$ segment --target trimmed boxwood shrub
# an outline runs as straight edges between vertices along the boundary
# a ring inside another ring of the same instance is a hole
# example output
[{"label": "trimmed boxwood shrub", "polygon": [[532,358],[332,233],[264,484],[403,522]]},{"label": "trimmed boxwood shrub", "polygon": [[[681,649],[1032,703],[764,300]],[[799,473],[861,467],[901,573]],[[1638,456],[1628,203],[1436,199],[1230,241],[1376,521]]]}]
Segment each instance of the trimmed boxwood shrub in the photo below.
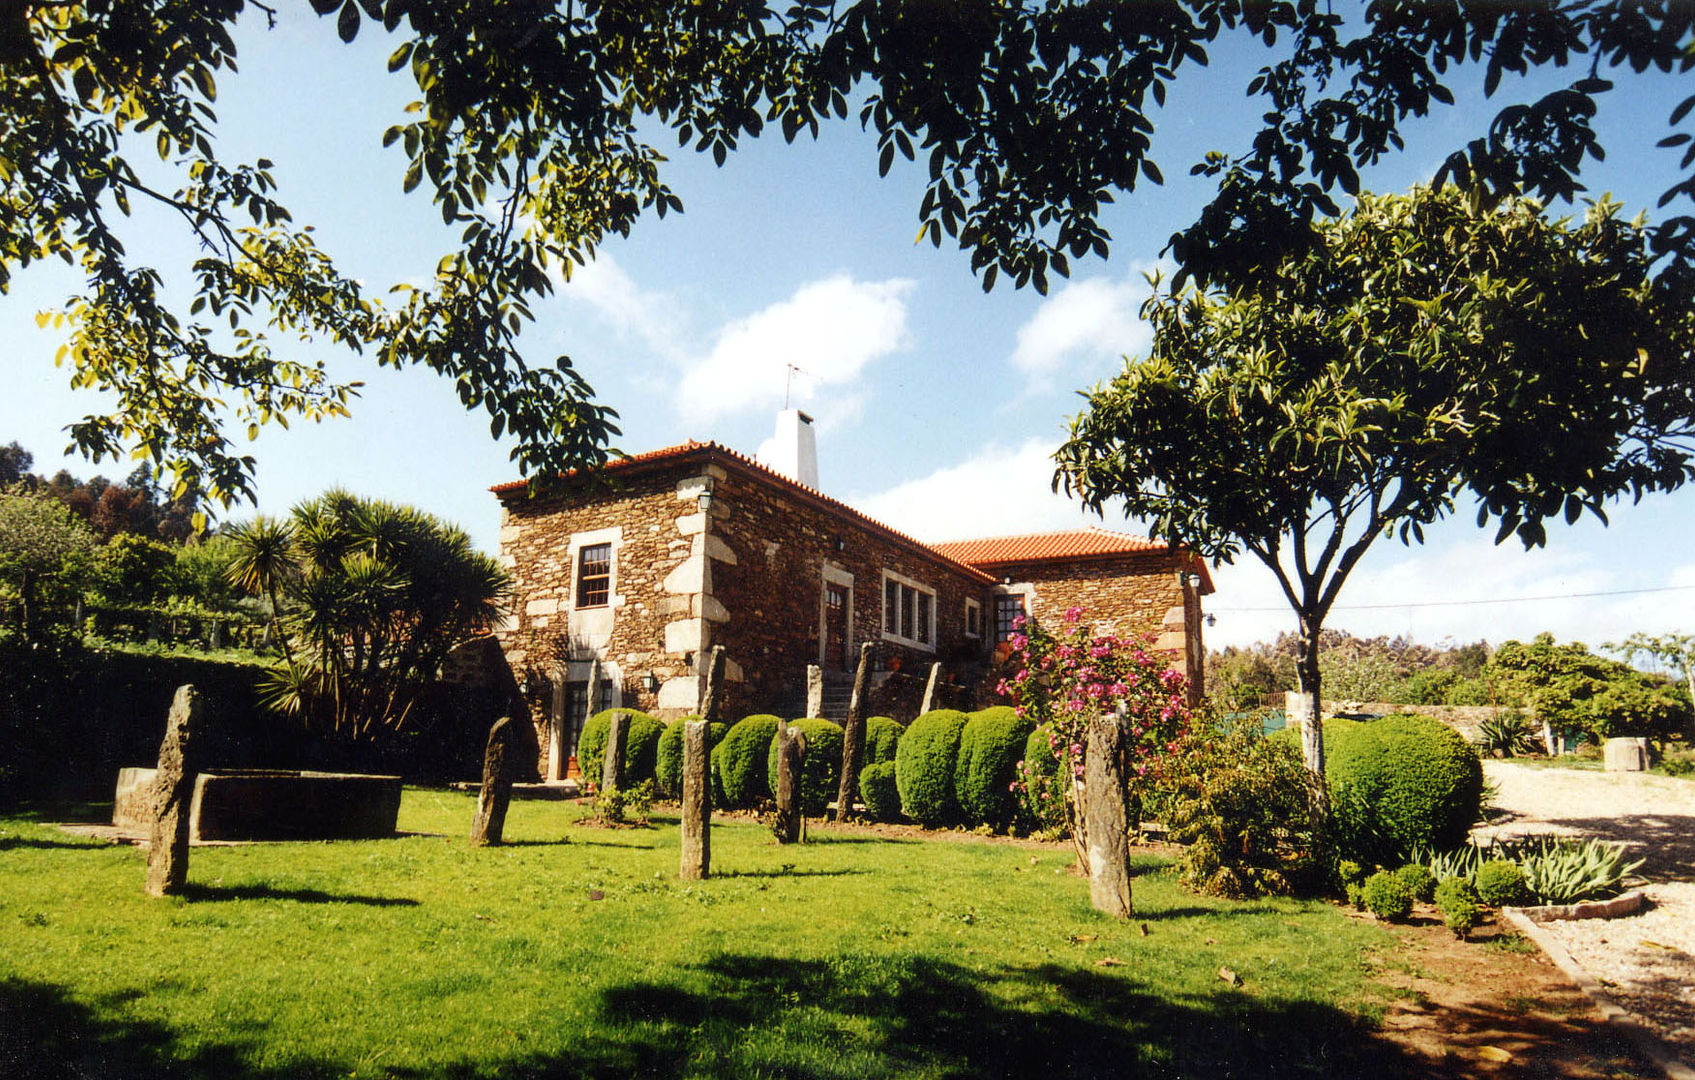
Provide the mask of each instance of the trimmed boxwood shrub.
[{"label": "trimmed boxwood shrub", "polygon": [[[790,725],[799,729],[805,738],[807,747],[801,770],[800,793],[803,814],[816,816],[825,813],[829,802],[835,798],[839,790],[844,733],[841,726],[827,719],[817,718],[791,720]],[[772,737],[767,754],[767,784],[774,797],[777,785],[777,740]]]},{"label": "trimmed boxwood shrub", "polygon": [[596,713],[587,720],[579,737],[576,754],[583,782],[598,785],[602,776],[606,743],[612,715],[616,712],[628,713],[625,765],[625,787],[655,779],[658,740],[666,727],[662,722],[648,714],[636,710],[615,708]]},{"label": "trimmed boxwood shrub", "polygon": [[713,770],[717,778],[715,794],[723,794],[722,806],[750,808],[772,794],[767,782],[766,757],[780,721],[778,717],[768,714],[753,714],[732,725],[712,753]]},{"label": "trimmed boxwood shrub", "polygon": [[1481,863],[1476,873],[1476,890],[1482,901],[1492,907],[1500,907],[1523,903],[1530,898],[1530,890],[1524,869],[1516,863],[1505,859],[1490,859]]},{"label": "trimmed boxwood shrub", "polygon": [[866,719],[866,739],[864,764],[885,763],[893,763],[899,740],[904,731],[903,725],[887,716],[874,716]]},{"label": "trimmed boxwood shrub", "polygon": [[[699,716],[691,715],[672,720],[666,727],[657,744],[655,781],[660,794],[669,798],[679,798],[681,794],[681,779],[683,760],[683,745],[684,723],[701,720]],[[708,728],[708,747],[709,751],[717,746],[728,730],[728,724],[715,722]]]},{"label": "trimmed boxwood shrub", "polygon": [[1437,882],[1434,873],[1423,863],[1413,862],[1400,867],[1396,872],[1397,877],[1410,889],[1417,900],[1427,902],[1432,900]]},{"label": "trimmed boxwood shrub", "polygon": [[1343,854],[1361,861],[1397,866],[1417,851],[1444,851],[1462,845],[1480,810],[1484,774],[1477,753],[1457,732],[1436,720],[1416,715],[1398,715],[1368,722],[1333,719],[1325,722],[1326,771],[1337,841]]},{"label": "trimmed boxwood shrub", "polygon": [[971,714],[961,733],[959,751],[954,774],[955,797],[965,824],[1003,828],[1010,824],[1016,812],[1016,802],[1011,786],[1016,777],[1016,765],[1022,758],[1035,726],[1007,706],[996,706]]},{"label": "trimmed boxwood shrub", "polygon": [[892,822],[900,819],[900,801],[896,778],[896,764],[892,761],[881,761],[867,765],[860,775],[860,797],[865,806],[868,817],[876,822]]},{"label": "trimmed boxwood shrub", "polygon": [[1402,921],[1410,915],[1414,900],[1413,892],[1394,872],[1380,871],[1367,878],[1363,886],[1362,893],[1366,909],[1379,918],[1389,921]]},{"label": "trimmed boxwood shrub", "polygon": [[1024,759],[1027,768],[1045,776],[1054,776],[1059,772],[1060,766],[1058,757],[1054,754],[1051,743],[1051,725],[1042,725],[1035,728],[1026,741],[1024,752]]},{"label": "trimmed boxwood shrub", "polygon": [[896,757],[896,778],[903,814],[931,828],[957,819],[958,809],[954,789],[954,775],[962,732],[969,720],[967,714],[956,710],[940,709],[916,717],[899,741]]}]

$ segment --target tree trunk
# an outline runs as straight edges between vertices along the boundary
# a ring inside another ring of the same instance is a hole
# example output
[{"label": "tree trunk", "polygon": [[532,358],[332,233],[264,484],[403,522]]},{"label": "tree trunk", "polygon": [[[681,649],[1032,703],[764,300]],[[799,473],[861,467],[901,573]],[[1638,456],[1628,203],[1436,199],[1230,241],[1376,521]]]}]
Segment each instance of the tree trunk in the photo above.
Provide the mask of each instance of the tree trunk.
[{"label": "tree trunk", "polygon": [[1312,795],[1315,809],[1321,821],[1328,818],[1329,809],[1323,736],[1322,696],[1319,663],[1320,642],[1318,629],[1303,618],[1301,649],[1298,670],[1308,715],[1301,729],[1302,754],[1313,781]]},{"label": "tree trunk", "polygon": [[[1085,780],[1073,772],[1069,777],[1070,784],[1066,801],[1077,869],[1086,876],[1091,872],[1087,836],[1088,829],[1086,815],[1087,793]],[[1062,767],[1070,771],[1069,753],[1062,761]]]}]

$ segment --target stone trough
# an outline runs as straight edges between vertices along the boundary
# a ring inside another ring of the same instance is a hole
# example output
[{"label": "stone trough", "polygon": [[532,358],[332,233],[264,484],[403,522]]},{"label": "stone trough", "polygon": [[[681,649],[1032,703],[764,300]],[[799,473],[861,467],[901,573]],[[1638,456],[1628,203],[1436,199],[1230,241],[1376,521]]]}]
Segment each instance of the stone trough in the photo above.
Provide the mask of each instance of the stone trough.
[{"label": "stone trough", "polygon": [[[399,776],[335,773],[295,770],[209,770],[196,776],[190,823],[190,841],[314,840],[394,837],[403,784]],[[147,833],[152,819],[148,802],[156,770],[151,768],[124,768],[118,776],[112,824],[125,831]]]}]

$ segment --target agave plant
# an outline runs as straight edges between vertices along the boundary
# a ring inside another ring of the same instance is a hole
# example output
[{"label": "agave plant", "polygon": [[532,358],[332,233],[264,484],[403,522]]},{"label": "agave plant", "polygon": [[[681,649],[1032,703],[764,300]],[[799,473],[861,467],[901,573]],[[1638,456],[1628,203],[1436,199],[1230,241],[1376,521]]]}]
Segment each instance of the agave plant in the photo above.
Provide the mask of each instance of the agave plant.
[{"label": "agave plant", "polygon": [[1477,872],[1485,858],[1484,851],[1471,842],[1447,852],[1415,852],[1414,861],[1422,862],[1427,865],[1438,882],[1457,878],[1474,884]]},{"label": "agave plant", "polygon": [[1536,725],[1525,714],[1514,711],[1498,714],[1484,719],[1479,726],[1476,743],[1483,752],[1505,757],[1511,757],[1521,753],[1535,753],[1541,746]]},{"label": "agave plant", "polygon": [[1594,839],[1545,838],[1514,845],[1514,859],[1525,871],[1527,886],[1541,904],[1565,904],[1613,897],[1622,891],[1623,883],[1642,865],[1643,860],[1626,863],[1626,846]]}]

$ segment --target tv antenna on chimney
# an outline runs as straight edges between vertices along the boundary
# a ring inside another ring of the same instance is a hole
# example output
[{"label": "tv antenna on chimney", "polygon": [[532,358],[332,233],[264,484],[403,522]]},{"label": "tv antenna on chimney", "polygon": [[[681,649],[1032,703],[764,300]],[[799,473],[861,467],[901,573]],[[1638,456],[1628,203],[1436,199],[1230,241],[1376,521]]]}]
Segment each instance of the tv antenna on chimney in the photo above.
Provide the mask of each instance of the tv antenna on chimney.
[{"label": "tv antenna on chimney", "polygon": [[793,374],[798,373],[810,376],[810,373],[791,363],[786,363],[785,388],[785,396],[784,409],[788,410],[790,406],[790,392]]}]

